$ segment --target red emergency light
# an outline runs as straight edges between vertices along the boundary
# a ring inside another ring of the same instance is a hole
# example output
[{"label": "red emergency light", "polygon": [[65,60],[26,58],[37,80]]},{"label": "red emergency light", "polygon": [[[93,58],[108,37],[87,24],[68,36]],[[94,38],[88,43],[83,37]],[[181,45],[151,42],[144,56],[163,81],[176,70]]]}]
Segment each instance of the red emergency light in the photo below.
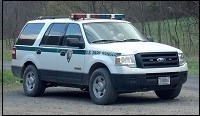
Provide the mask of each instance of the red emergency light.
[{"label": "red emergency light", "polygon": [[90,14],[78,13],[74,13],[76,14],[72,14],[71,13],[70,18],[74,20],[84,19],[88,18],[86,19],[91,18],[106,19],[113,19],[122,20],[126,17],[125,16],[124,14]]}]

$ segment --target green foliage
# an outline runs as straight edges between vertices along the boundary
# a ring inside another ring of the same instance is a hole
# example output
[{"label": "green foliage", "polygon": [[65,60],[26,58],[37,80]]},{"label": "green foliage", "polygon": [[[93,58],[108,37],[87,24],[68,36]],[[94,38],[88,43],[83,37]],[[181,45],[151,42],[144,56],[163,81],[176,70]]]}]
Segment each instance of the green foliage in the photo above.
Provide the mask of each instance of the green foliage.
[{"label": "green foliage", "polygon": [[[177,20],[173,19],[169,20],[165,20],[161,21],[161,43],[162,43],[176,47],[180,49],[187,55],[195,55],[197,58],[199,55],[199,30],[197,25],[196,24],[196,19],[193,17],[190,17],[186,18],[181,18]],[[158,21],[153,21],[155,22],[149,22],[150,30],[149,30],[148,26],[148,22],[144,24],[146,29],[145,35],[149,36],[154,37],[156,42],[158,41]],[[136,23],[134,24],[139,31],[142,32],[142,26],[138,23]]]},{"label": "green foliage", "polygon": [[[3,78],[1,78],[0,80],[2,83],[2,79],[3,79],[3,83],[7,84],[8,83],[19,83],[20,79],[14,76],[10,70],[3,70]],[[2,71],[0,71],[1,75],[2,73]]]},{"label": "green foliage", "polygon": [[3,60],[10,61],[13,59],[10,57],[12,57],[11,54],[11,50],[7,51],[9,50],[5,50],[4,52],[3,50]]},{"label": "green foliage", "polygon": [[195,57],[191,57],[186,59],[188,66],[188,73],[191,75],[199,75],[199,58]]},{"label": "green foliage", "polygon": [[[9,46],[9,48],[5,46],[3,46],[3,49],[4,50],[0,49],[0,59],[1,61],[2,59],[2,54],[3,56],[3,60],[10,61],[12,60],[11,55],[11,50]],[[0,42],[0,48],[1,48],[2,48],[2,40]],[[3,43],[5,43],[5,40],[3,40],[4,42]]]}]

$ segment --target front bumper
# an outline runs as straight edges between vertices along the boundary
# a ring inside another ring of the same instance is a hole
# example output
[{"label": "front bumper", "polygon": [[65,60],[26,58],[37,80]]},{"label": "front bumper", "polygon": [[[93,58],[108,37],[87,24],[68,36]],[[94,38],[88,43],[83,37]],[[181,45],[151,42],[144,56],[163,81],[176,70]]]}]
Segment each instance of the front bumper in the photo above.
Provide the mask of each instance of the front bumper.
[{"label": "front bumper", "polygon": [[[156,73],[138,74],[111,74],[111,79],[116,90],[120,93],[135,92],[144,91],[157,90],[174,89],[181,86],[186,82],[187,78],[187,71],[183,71],[181,72],[174,72],[160,73]],[[165,76],[170,76],[170,85],[158,85],[158,77],[163,77]]]}]

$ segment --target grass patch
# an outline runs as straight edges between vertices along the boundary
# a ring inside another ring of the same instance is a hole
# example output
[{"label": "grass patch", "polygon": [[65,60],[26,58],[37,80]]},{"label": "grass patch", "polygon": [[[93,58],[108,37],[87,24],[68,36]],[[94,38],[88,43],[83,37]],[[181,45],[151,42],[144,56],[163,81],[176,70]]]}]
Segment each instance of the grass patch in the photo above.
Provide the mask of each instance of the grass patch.
[{"label": "grass patch", "polygon": [[[1,78],[0,80],[2,83],[2,79],[3,79],[3,83],[6,84],[11,84],[12,83],[13,84],[20,83],[20,79],[19,78],[14,76],[10,70],[3,70],[3,78]],[[0,71],[0,72],[2,75],[2,71]]]},{"label": "grass patch", "polygon": [[[3,50],[2,49],[0,49],[0,60],[2,60],[2,55],[3,55],[3,60],[10,61],[12,60],[12,55],[11,55],[11,47],[9,47],[10,45],[8,45],[6,44],[5,40],[3,40],[3,44],[2,44],[2,40],[0,39],[0,48],[2,48],[2,45],[3,45]],[[4,45],[3,44],[4,44]],[[6,45],[7,45],[7,46]]]},{"label": "grass patch", "polygon": [[13,59],[10,57],[12,57],[11,54],[11,50],[4,50],[3,53],[3,60],[10,61]]},{"label": "grass patch", "polygon": [[193,58],[188,58],[186,59],[188,66],[188,71],[189,75],[199,75],[199,59],[195,57],[191,57]]}]

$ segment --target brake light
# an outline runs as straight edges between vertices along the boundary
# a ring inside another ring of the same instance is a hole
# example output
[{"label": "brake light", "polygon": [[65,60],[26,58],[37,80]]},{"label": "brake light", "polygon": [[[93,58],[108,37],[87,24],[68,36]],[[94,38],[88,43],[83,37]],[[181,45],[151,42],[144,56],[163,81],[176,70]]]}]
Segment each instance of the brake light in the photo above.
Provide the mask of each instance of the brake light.
[{"label": "brake light", "polygon": [[16,59],[16,47],[13,47],[12,52],[12,59]]},{"label": "brake light", "polygon": [[78,13],[74,13],[76,14],[71,14],[70,17],[71,19],[76,20],[88,18],[92,18],[105,19],[113,19],[122,20],[126,17],[125,16],[124,14],[90,14]]}]

